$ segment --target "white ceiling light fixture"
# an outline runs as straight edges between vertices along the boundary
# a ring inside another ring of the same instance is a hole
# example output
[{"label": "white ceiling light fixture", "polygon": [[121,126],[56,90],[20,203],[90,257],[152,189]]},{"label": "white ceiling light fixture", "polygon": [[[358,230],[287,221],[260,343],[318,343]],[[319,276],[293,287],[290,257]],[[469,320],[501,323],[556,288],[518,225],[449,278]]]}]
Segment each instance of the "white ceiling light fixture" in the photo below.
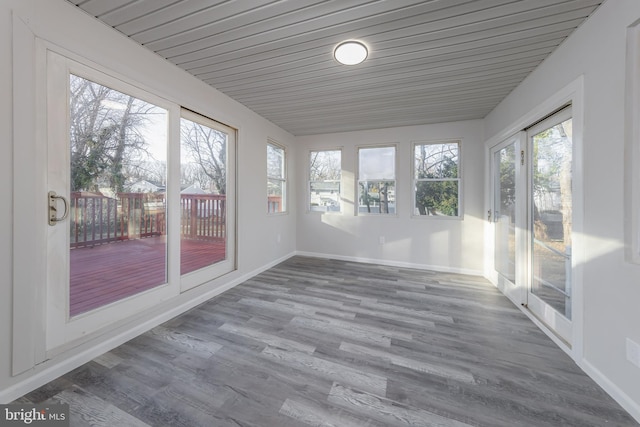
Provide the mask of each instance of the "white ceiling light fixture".
[{"label": "white ceiling light fixture", "polygon": [[368,57],[368,49],[362,42],[351,40],[340,43],[334,50],[334,58],[340,63],[346,65],[356,65],[361,63]]}]

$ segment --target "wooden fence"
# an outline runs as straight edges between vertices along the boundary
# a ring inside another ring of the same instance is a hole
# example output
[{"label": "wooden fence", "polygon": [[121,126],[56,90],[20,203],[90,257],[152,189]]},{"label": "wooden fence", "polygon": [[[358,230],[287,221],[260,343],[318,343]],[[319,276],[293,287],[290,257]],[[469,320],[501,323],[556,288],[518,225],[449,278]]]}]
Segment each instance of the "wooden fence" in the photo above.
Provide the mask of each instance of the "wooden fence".
[{"label": "wooden fence", "polygon": [[[144,193],[119,193],[116,198],[107,197],[99,193],[79,192],[72,192],[70,200],[70,219],[71,223],[70,238],[71,247],[93,246],[118,241],[166,235],[166,199],[164,194]],[[225,216],[225,196],[204,194],[192,195],[181,195],[181,238],[204,240],[224,239],[226,235]]]}]

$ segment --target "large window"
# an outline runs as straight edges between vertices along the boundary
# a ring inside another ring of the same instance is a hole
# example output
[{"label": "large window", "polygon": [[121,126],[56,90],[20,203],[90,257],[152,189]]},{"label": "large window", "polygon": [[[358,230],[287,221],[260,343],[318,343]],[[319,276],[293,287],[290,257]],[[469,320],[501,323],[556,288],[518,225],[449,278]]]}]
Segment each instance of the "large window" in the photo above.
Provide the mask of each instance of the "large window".
[{"label": "large window", "polygon": [[459,157],[460,141],[447,141],[446,142],[420,143],[414,144],[414,215],[427,216],[460,217],[460,164]]},{"label": "large window", "polygon": [[381,146],[379,147],[358,148],[358,213],[369,214],[396,214],[396,209],[395,189],[396,187],[396,146]]},{"label": "large window", "polygon": [[[235,197],[235,130],[183,109],[178,105],[112,76],[51,51],[46,51],[47,67],[41,77],[46,89],[46,116],[39,125],[47,136],[44,156],[46,179],[42,184],[48,195],[48,226],[44,228],[46,287],[41,305],[49,307],[40,322],[47,326],[43,353],[100,331],[112,324],[134,316],[193,287],[199,286],[235,269]],[[172,125],[180,120],[180,140]]]},{"label": "large window", "polygon": [[323,212],[340,212],[340,192],[341,170],[341,150],[325,150],[323,151],[311,151],[310,155],[309,172],[309,210]]},{"label": "large window", "polygon": [[269,141],[267,145],[267,209],[268,213],[281,213],[286,211],[286,153],[284,148],[274,142]]},{"label": "large window", "polygon": [[167,110],[151,103],[80,76],[70,74],[69,79],[69,224],[69,317],[75,316],[115,302],[163,284],[167,282],[166,202]]},{"label": "large window", "polygon": [[214,121],[184,110],[181,120],[181,195],[180,199],[181,213],[181,269],[181,274],[186,274],[223,261],[227,258],[227,169],[229,130]]}]

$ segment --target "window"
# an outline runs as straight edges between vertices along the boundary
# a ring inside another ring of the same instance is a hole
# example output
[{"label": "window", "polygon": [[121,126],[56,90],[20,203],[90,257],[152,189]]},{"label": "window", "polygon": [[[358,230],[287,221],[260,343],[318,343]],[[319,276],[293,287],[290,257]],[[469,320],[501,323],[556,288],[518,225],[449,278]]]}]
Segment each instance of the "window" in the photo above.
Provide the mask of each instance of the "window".
[{"label": "window", "polygon": [[309,210],[320,212],[340,212],[341,154],[341,150],[325,150],[323,151],[311,151],[310,155],[309,174]]},{"label": "window", "polygon": [[414,215],[427,216],[459,217],[460,201],[460,168],[459,155],[460,141],[449,141],[447,142],[425,143],[414,144]]},{"label": "window", "polygon": [[267,147],[267,209],[268,213],[279,213],[286,212],[286,153],[284,148],[273,142],[268,142]]},{"label": "window", "polygon": [[[69,317],[76,316],[159,286],[167,282],[166,198],[167,110],[137,97],[74,74],[69,74],[69,144],[68,183],[70,207],[69,222]],[[60,147],[67,142],[62,140]]]},{"label": "window", "polygon": [[[181,292],[202,285],[235,269],[235,181],[235,130],[185,110],[178,105],[134,85],[54,52],[42,50],[47,66],[40,75],[46,96],[46,113],[38,125],[48,137],[42,142],[46,181],[33,190],[49,192],[49,226],[43,228],[44,258],[42,273],[46,278],[38,304],[49,307],[37,324],[46,324],[42,353],[101,332],[113,325],[178,296]],[[181,140],[170,124],[181,120]]]},{"label": "window", "polygon": [[188,111],[183,111],[181,121],[181,190],[180,194],[181,220],[180,226],[181,248],[181,274],[186,274],[218,263],[227,259],[227,195],[228,191],[227,178],[227,162],[230,136],[234,132],[212,120]]},{"label": "window", "polygon": [[396,214],[395,188],[396,150],[395,146],[384,146],[378,147],[358,148],[358,213],[373,214]]}]

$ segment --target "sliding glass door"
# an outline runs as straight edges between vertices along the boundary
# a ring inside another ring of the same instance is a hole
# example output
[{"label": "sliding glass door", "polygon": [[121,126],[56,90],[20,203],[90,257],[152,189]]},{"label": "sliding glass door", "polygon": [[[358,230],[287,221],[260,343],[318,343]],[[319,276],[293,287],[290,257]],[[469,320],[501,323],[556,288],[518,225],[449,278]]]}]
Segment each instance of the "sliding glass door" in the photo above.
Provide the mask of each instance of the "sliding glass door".
[{"label": "sliding glass door", "polygon": [[495,146],[490,150],[491,182],[491,209],[488,213],[493,235],[493,278],[499,287],[514,303],[523,305],[565,341],[570,342],[572,331],[572,252],[571,248],[572,220],[572,167],[573,153],[571,108],[567,107],[561,111]]},{"label": "sliding glass door", "polygon": [[527,302],[530,310],[555,330],[558,335],[568,341],[570,337],[572,312],[571,308],[572,262],[571,238],[572,228],[572,165],[573,155],[571,110],[567,109],[538,124],[530,129],[528,133],[529,152],[531,161],[529,165],[529,188],[530,272]]},{"label": "sliding glass door", "polygon": [[46,313],[46,351],[53,351],[102,331],[195,287],[209,282],[235,269],[235,130],[212,120],[181,108],[176,104],[111,75],[52,51],[47,51],[46,89],[47,93],[46,123],[48,203]]}]

